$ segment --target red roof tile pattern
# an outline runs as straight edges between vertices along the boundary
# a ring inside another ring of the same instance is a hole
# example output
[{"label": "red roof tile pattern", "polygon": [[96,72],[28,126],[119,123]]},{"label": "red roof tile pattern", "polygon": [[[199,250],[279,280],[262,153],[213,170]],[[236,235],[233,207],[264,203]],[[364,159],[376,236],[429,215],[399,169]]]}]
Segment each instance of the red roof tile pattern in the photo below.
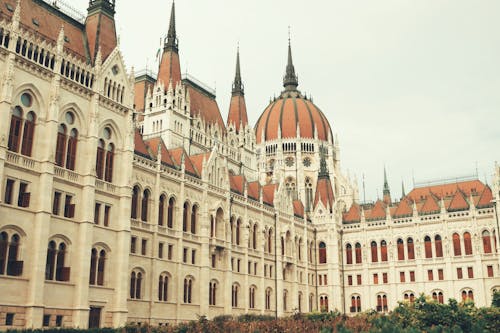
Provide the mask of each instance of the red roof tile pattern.
[{"label": "red roof tile pattern", "polygon": [[330,124],[320,109],[309,100],[304,98],[300,95],[296,97],[291,97],[285,96],[273,101],[264,111],[257,122],[256,127],[255,126],[257,143],[261,143],[263,135],[264,141],[268,141],[278,139],[278,129],[281,128],[281,138],[294,138],[298,136],[297,127],[299,128],[301,138],[314,138],[315,131],[317,131],[319,140],[327,141],[332,135]]},{"label": "red roof tile pattern", "polygon": [[248,197],[256,201],[259,201],[260,199],[260,189],[261,187],[258,181],[256,181],[248,183],[247,193]]},{"label": "red roof tile pattern", "polygon": [[181,165],[183,156],[184,156],[184,164],[186,173],[196,177],[200,177],[200,173],[196,168],[184,149],[184,148],[181,147],[170,150],[170,154],[172,158],[176,165],[180,166]]},{"label": "red roof tile pattern", "polygon": [[492,205],[493,196],[492,193],[491,189],[489,186],[485,186],[485,187],[481,195],[475,204],[477,208],[491,207]]},{"label": "red roof tile pattern", "polygon": [[412,215],[413,214],[413,210],[412,203],[409,199],[405,198],[403,198],[397,206],[393,213],[391,212],[393,217],[397,218],[400,217],[407,217]]},{"label": "red roof tile pattern", "polygon": [[274,198],[275,192],[277,185],[275,184],[268,184],[263,186],[263,201],[264,203],[269,205],[272,206],[274,205]]},{"label": "red roof tile pattern", "polygon": [[347,223],[358,222],[360,221],[361,217],[361,210],[360,206],[356,203],[353,203],[350,208],[347,212],[343,213],[343,222]]},{"label": "red roof tile pattern", "polygon": [[228,126],[234,124],[237,133],[239,133],[241,124],[245,127],[248,125],[248,121],[247,110],[244,96],[240,95],[234,95],[231,99],[230,104],[227,122]]},{"label": "red roof tile pattern", "polygon": [[333,209],[334,195],[331,183],[329,177],[319,177],[316,187],[316,191],[314,201],[314,205],[315,209],[320,200],[324,207],[328,207],[329,209]]},{"label": "red roof tile pattern", "polygon": [[87,38],[89,45],[88,44],[91,59],[94,60],[100,46],[102,59],[104,61],[117,46],[117,37],[114,19],[106,15],[98,13],[95,13],[88,17],[85,24]]},{"label": "red roof tile pattern", "polygon": [[172,50],[165,50],[162,55],[161,61],[159,66],[158,77],[158,81],[162,81],[165,86],[165,89],[168,89],[171,80],[173,85],[174,90],[177,84],[177,83],[181,81],[181,71],[180,64],[179,55],[176,51]]},{"label": "red roof tile pattern", "polygon": [[298,200],[294,200],[293,202],[294,214],[295,216],[303,218],[304,216],[304,207],[302,201]]},{"label": "red roof tile pattern", "polygon": [[154,154],[155,157],[158,157],[158,148],[160,148],[161,155],[161,159],[162,163],[169,166],[174,167],[176,166],[170,155],[170,153],[166,147],[162,139],[158,137],[154,138],[152,138],[144,141],[147,146],[148,146],[150,151]]},{"label": "red roof tile pattern", "polygon": [[457,190],[457,191],[450,202],[447,208],[448,211],[454,211],[465,210],[469,209],[469,205],[465,198],[464,197],[463,193],[459,190]]},{"label": "red roof tile pattern", "polygon": [[429,214],[436,213],[440,212],[440,207],[438,203],[437,199],[434,195],[430,194],[432,195],[427,196],[420,208],[418,210],[420,214]]},{"label": "red roof tile pattern", "polygon": [[242,175],[229,175],[230,185],[231,191],[235,192],[242,195],[244,194],[244,185],[246,181],[245,177]]},{"label": "red roof tile pattern", "polygon": [[200,176],[203,169],[203,160],[208,161],[209,158],[211,153],[201,153],[203,154],[191,155],[190,158],[191,160],[196,169],[200,174]]},{"label": "red roof tile pattern", "polygon": [[136,130],[134,136],[134,152],[146,158],[151,158],[151,155],[149,151],[148,147],[143,140],[143,138],[141,134],[138,130]]},{"label": "red roof tile pattern", "polygon": [[190,99],[190,112],[193,117],[198,115],[204,120],[206,124],[216,124],[220,127],[222,131],[225,131],[225,125],[215,98],[211,97],[197,89],[195,87],[189,86],[188,88]]},{"label": "red roof tile pattern", "polygon": [[365,213],[365,218],[368,220],[381,220],[386,218],[386,205],[383,201],[379,200],[377,200],[377,201],[371,210],[367,210]]}]

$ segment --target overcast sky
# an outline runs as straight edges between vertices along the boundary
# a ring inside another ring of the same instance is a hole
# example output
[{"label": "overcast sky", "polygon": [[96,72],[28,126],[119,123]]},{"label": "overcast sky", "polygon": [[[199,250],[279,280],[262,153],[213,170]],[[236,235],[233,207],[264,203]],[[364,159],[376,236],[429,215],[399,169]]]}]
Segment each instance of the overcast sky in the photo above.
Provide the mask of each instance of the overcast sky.
[{"label": "overcast sky", "polygon": [[[250,121],[253,126],[272,96],[282,91],[282,77],[285,71],[288,25],[291,29],[294,64],[299,78],[299,89],[313,96],[315,104],[325,113],[338,137],[341,149],[341,163],[343,170],[358,176],[362,200],[362,175],[365,174],[366,200],[372,200],[381,195],[384,164],[386,166],[393,197],[400,197],[402,180],[409,191],[416,182],[475,174],[477,168],[480,179],[490,182],[495,160],[500,161],[500,0],[392,0],[347,1],[329,0],[176,0],[176,17],[182,70],[217,89],[217,98],[222,115],[226,120],[234,70],[236,47],[240,45],[242,73]],[[167,33],[171,0],[117,1],[117,28],[121,38],[121,48],[128,67],[157,69],[155,58],[160,39]],[[85,11],[88,0],[72,0],[72,4]]]}]

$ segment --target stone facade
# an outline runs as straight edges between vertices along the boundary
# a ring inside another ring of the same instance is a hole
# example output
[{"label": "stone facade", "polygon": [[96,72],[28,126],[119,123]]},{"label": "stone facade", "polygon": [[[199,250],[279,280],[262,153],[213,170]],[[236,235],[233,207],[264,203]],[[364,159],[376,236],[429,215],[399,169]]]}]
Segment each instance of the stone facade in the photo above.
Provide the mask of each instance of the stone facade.
[{"label": "stone facade", "polygon": [[[229,120],[223,123],[213,92],[192,77],[183,77],[169,66],[178,62],[174,11],[163,55],[168,70],[160,67],[158,75],[136,75],[125,68],[115,37],[95,32],[96,15],[104,15],[107,25],[114,16],[114,1],[90,1],[87,22],[79,22],[40,0],[21,0],[0,14],[0,329],[51,326],[84,327],[119,327],[130,321],[156,325],[228,314],[262,314],[284,316],[300,312],[336,310],[349,314],[370,309],[385,311],[424,292],[439,300],[473,298],[478,306],[489,305],[493,289],[500,289],[499,272],[500,257],[497,252],[500,169],[497,165],[492,189],[477,180],[419,186],[398,201],[391,201],[388,186],[386,202],[359,203],[357,183],[341,172],[339,142],[329,131],[319,132],[322,113],[309,111],[314,122],[309,131],[297,115],[294,136],[284,135],[289,131],[280,124],[277,137],[269,138],[248,124],[238,61]],[[282,113],[295,102],[316,108],[297,88],[290,50],[283,94],[269,105],[282,103]],[[66,24],[56,32],[36,33],[29,23],[40,11],[47,14],[48,25]],[[75,44],[80,35],[92,36],[93,53],[80,50]]]}]

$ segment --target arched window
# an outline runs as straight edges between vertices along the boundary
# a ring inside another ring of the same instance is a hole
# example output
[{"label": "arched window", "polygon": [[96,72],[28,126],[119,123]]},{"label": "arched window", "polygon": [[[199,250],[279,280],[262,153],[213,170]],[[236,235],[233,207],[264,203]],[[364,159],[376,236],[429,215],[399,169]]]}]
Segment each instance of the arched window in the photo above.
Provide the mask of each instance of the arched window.
[{"label": "arched window", "polygon": [[382,297],[382,299],[383,311],[386,312],[388,311],[388,307],[387,296],[384,294]]},{"label": "arched window", "polygon": [[352,248],[351,244],[347,244],[346,247],[346,263],[348,264],[352,264]]},{"label": "arched window", "polygon": [[166,197],[165,195],[161,195],[159,199],[158,214],[158,224],[159,226],[163,226],[164,224],[164,213]]},{"label": "arched window", "polygon": [[407,239],[407,245],[408,259],[415,259],[414,245],[413,240],[411,237]]},{"label": "arched window", "polygon": [[96,285],[103,286],[104,284],[105,271],[106,257],[106,251],[103,249],[93,248],[91,252],[90,276],[89,283],[91,285]]},{"label": "arched window", "polygon": [[149,201],[150,193],[148,189],[145,189],[143,193],[141,205],[141,219],[143,222],[147,222],[148,220],[148,215]]},{"label": "arched window", "polygon": [[234,284],[233,283],[232,290],[232,307],[234,308],[238,307],[238,293],[239,289],[238,285]]},{"label": "arched window", "polygon": [[189,208],[189,203],[187,202],[185,202],[183,206],[183,232],[187,232],[188,230],[188,226]]},{"label": "arched window", "polygon": [[482,233],[483,249],[484,253],[492,253],[491,240],[490,234],[489,231],[485,230]]},{"label": "arched window", "polygon": [[281,237],[281,254],[284,255],[285,255],[285,241],[284,237]]},{"label": "arched window", "polygon": [[55,162],[58,166],[62,167],[64,166],[65,150],[66,152],[67,131],[66,127],[63,123],[58,126],[58,132],[57,136],[56,149]]},{"label": "arched window", "polygon": [[313,303],[314,297],[313,293],[312,295],[311,293],[309,296],[309,312],[312,312],[313,311],[313,307],[314,301]]},{"label": "arched window", "polygon": [[196,234],[197,215],[197,213],[198,207],[195,205],[192,206],[191,219],[191,232],[192,234]]},{"label": "arched window", "polygon": [[310,212],[312,210],[313,198],[313,188],[312,181],[308,176],[305,181],[305,190],[306,212]]},{"label": "arched window", "polygon": [[142,282],[143,276],[142,272],[138,271],[132,271],[131,275],[130,284],[130,298],[133,299],[141,299],[142,291]]},{"label": "arched window", "polygon": [[360,243],[356,243],[355,246],[355,251],[356,263],[362,263],[362,260],[361,247]]},{"label": "arched window", "polygon": [[215,281],[211,281],[209,284],[209,305],[216,305],[217,286],[217,282]]},{"label": "arched window", "polygon": [[250,309],[254,309],[255,307],[255,286],[251,286],[249,289],[249,307]]},{"label": "arched window", "polygon": [[440,235],[436,235],[435,238],[435,247],[436,257],[443,257],[443,253],[442,244],[441,236]]},{"label": "arched window", "polygon": [[105,177],[105,181],[110,182],[112,182],[113,176],[114,155],[114,153],[115,149],[113,144],[109,143],[107,146],[106,157]]},{"label": "arched window", "polygon": [[323,312],[327,312],[329,311],[328,300],[328,296],[320,296],[320,311]]},{"label": "arched window", "polygon": [[354,295],[352,296],[351,297],[351,303],[350,312],[353,313],[357,312],[361,312],[361,297],[358,295]]},{"label": "arched window", "polygon": [[23,262],[18,260],[19,251],[20,243],[20,238],[18,234],[13,234],[10,238],[10,243],[9,240],[9,234],[6,232],[2,232],[0,235],[0,275],[18,276],[22,275],[23,266]]},{"label": "arched window", "polygon": [[371,256],[372,262],[378,262],[378,254],[377,243],[374,241],[372,241],[371,244]]},{"label": "arched window", "polygon": [[397,241],[397,248],[398,256],[398,260],[404,260],[405,257],[404,252],[404,243],[402,239],[400,237]]},{"label": "arched window", "polygon": [[272,289],[268,288],[265,293],[265,308],[266,310],[270,310],[271,309],[271,305]]},{"label": "arched window", "polygon": [[[96,274],[97,268],[98,254],[96,249],[94,247],[91,251],[91,258],[90,269],[89,284],[91,285],[95,285],[96,283]],[[50,243],[49,245],[49,250],[50,248]],[[49,256],[47,259],[48,260]]]},{"label": "arched window", "polygon": [[388,261],[387,246],[387,244],[385,240],[382,240],[381,243],[381,261],[385,262]]},{"label": "arched window", "polygon": [[193,279],[190,277],[186,277],[184,280],[184,290],[183,297],[184,303],[191,304],[192,302],[192,297]]},{"label": "arched window", "polygon": [[47,258],[45,268],[45,280],[65,281],[69,281],[70,267],[65,267],[66,253],[66,243],[62,242],[58,244],[54,241],[50,241],[48,245],[47,252]]},{"label": "arched window", "polygon": [[167,216],[167,227],[169,228],[173,228],[174,213],[175,201],[175,200],[172,196],[169,200]]},{"label": "arched window", "polygon": [[239,219],[237,220],[236,229],[236,244],[239,245],[240,245],[240,240],[241,224],[241,220]]},{"label": "arched window", "polygon": [[474,300],[473,291],[468,289],[462,291],[462,301],[466,301],[468,300],[472,301]]},{"label": "arched window", "polygon": [[99,139],[97,147],[96,164],[96,175],[98,179],[103,179],[104,172],[105,152],[105,143],[103,139]]},{"label": "arched window", "polygon": [[268,253],[273,253],[272,247],[273,241],[273,231],[271,228],[268,233],[268,243],[267,241],[268,249]]},{"label": "arched window", "polygon": [[431,238],[428,236],[427,235],[424,239],[425,257],[426,258],[432,258],[432,245]]},{"label": "arched window", "polygon": [[161,301],[168,301],[168,291],[169,281],[169,277],[166,273],[162,273],[159,277],[158,290],[158,300]]},{"label": "arched window", "polygon": [[414,293],[412,292],[408,292],[410,293],[405,293],[404,296],[404,300],[406,301],[410,301],[408,302],[413,303],[415,298]]},{"label": "arched window", "polygon": [[104,284],[105,263],[106,257],[106,251],[104,250],[102,250],[99,252],[99,256],[97,268],[97,285],[103,286]]},{"label": "arched window", "polygon": [[319,245],[319,263],[321,264],[325,264],[327,261],[326,245],[324,242],[320,242]]},{"label": "arched window", "polygon": [[133,219],[137,219],[138,217],[138,209],[139,196],[140,190],[138,186],[134,186],[132,193],[131,204],[131,218]]},{"label": "arched window", "polygon": [[[26,156],[31,156],[34,137],[35,124],[36,120],[36,114],[32,111],[24,112],[25,109],[29,110],[34,107],[33,98],[30,93],[24,92],[17,101],[19,104],[15,106],[12,110],[8,142],[8,150],[18,153],[20,145],[21,146],[20,153]],[[22,136],[22,144],[20,141]],[[22,118],[26,115],[25,119]]]},{"label": "arched window", "polygon": [[471,235],[469,232],[465,232],[463,236],[464,238],[464,243],[465,255],[472,255],[472,246]]},{"label": "arched window", "polygon": [[298,309],[299,313],[302,312],[302,294],[300,291],[298,294]]},{"label": "arched window", "polygon": [[382,312],[383,307],[382,304],[382,295],[377,295],[377,306],[376,308],[377,312]]},{"label": "arched window", "polygon": [[73,170],[75,170],[76,156],[77,146],[78,136],[78,132],[74,127],[70,132],[67,145],[66,165],[66,169]]},{"label": "arched window", "polygon": [[461,254],[461,247],[460,236],[456,233],[454,233],[452,237],[453,237],[453,243],[454,255],[456,256],[460,256]]}]

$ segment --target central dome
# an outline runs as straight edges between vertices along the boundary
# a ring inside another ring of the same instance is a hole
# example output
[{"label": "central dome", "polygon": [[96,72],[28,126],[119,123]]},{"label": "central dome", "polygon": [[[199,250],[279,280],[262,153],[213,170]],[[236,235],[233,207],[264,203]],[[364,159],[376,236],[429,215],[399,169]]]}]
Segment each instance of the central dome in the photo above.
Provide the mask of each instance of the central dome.
[{"label": "central dome", "polygon": [[285,138],[309,138],[314,139],[317,131],[317,140],[327,141],[332,138],[330,126],[325,116],[317,106],[303,96],[298,92],[289,92],[285,91],[279,98],[271,102],[261,115],[256,125],[256,140],[258,144],[268,141]]},{"label": "central dome", "polygon": [[332,133],[331,128],[326,118],[319,108],[297,90],[298,82],[292,60],[291,47],[289,43],[288,50],[288,62],[286,68],[286,73],[283,79],[283,85],[285,89],[281,94],[279,98],[272,101],[259,118],[256,124],[256,138],[257,144],[268,141],[285,138],[305,138],[316,139],[326,141],[332,140]]}]

